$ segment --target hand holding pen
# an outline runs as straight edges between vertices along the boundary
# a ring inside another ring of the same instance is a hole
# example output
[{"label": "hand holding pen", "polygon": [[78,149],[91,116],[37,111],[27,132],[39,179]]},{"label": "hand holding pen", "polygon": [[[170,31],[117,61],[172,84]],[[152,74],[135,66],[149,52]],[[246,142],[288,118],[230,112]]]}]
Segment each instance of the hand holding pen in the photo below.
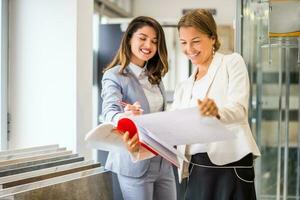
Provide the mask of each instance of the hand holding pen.
[{"label": "hand holding pen", "polygon": [[144,110],[142,109],[141,108],[141,104],[140,106],[139,102],[135,102],[134,104],[129,104],[122,101],[119,101],[120,104],[124,107],[125,115],[140,115],[142,114]]}]

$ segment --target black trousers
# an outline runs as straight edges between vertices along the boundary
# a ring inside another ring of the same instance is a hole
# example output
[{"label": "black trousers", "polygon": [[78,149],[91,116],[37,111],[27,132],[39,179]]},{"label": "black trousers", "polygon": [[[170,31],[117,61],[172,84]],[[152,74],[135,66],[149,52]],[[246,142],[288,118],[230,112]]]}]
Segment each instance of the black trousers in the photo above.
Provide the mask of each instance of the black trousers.
[{"label": "black trousers", "polygon": [[253,158],[252,154],[249,154],[240,160],[236,162],[225,165],[230,168],[210,168],[213,167],[221,167],[211,163],[207,153],[200,153],[192,156],[191,162],[201,165],[209,166],[211,167],[206,167],[194,165],[190,164],[189,170],[190,174],[187,185],[187,188],[185,196],[185,200],[256,200],[256,196],[254,182],[254,168],[234,168],[234,166],[253,166]]}]

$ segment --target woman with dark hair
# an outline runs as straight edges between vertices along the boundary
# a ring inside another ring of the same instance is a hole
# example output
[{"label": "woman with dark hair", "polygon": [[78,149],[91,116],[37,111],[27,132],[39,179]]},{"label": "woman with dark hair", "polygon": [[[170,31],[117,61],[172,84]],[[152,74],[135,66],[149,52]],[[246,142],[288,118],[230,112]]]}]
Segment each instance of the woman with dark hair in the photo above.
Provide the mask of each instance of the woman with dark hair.
[{"label": "woman with dark hair", "polygon": [[[103,100],[102,109],[102,118],[107,121],[116,123],[123,115],[138,115],[144,113],[163,111],[166,105],[165,100],[165,93],[162,78],[168,71],[167,52],[164,33],[160,24],[155,20],[149,17],[142,16],[134,19],[130,22],[122,39],[120,47],[117,54],[111,63],[105,70],[102,81],[102,91],[101,95]],[[139,145],[137,135],[130,139],[127,132],[124,135],[124,141],[127,146],[128,152],[110,152],[106,164],[105,168],[117,173],[122,193],[125,200],[150,200],[155,199],[168,200],[172,200],[176,199],[176,189],[174,176],[171,163],[159,156],[156,156]],[[123,109],[122,102],[126,102],[127,106]]]},{"label": "woman with dark hair", "polygon": [[256,199],[254,184],[254,174],[253,159],[260,155],[259,150],[253,138],[248,122],[249,80],[246,66],[242,56],[236,53],[225,55],[217,52],[220,46],[217,33],[217,27],[213,17],[209,11],[202,9],[198,9],[189,12],[181,18],[178,24],[179,37],[182,50],[187,57],[195,65],[195,70],[189,79],[179,84],[175,91],[173,109],[192,107],[199,109],[200,114],[206,117],[214,117],[222,122],[234,135],[234,139],[206,144],[197,144],[178,146],[179,150],[190,158],[190,163],[182,163],[179,173],[180,181],[184,178],[188,177],[187,182],[187,189],[185,195],[185,199],[210,200],[236,200]]}]

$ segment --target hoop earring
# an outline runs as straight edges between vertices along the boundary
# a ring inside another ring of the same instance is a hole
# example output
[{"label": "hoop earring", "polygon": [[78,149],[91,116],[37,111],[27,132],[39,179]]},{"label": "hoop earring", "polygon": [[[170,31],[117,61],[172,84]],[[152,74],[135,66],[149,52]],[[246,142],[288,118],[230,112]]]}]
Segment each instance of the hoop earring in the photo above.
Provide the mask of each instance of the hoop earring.
[{"label": "hoop earring", "polygon": [[212,54],[214,57],[215,53],[215,47],[213,47],[212,50]]}]

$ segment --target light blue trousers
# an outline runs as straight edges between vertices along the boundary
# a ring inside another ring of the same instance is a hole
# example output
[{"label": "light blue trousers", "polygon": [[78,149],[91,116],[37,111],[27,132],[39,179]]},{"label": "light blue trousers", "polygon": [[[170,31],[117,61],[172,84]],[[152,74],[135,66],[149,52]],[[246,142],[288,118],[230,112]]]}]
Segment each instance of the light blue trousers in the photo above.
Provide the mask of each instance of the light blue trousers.
[{"label": "light blue trousers", "polygon": [[173,170],[172,164],[159,156],[157,156],[153,158],[152,157],[149,168],[145,174],[141,177],[135,178],[136,177],[131,177],[120,175],[118,175],[120,186],[124,200],[176,200],[176,185]]}]

